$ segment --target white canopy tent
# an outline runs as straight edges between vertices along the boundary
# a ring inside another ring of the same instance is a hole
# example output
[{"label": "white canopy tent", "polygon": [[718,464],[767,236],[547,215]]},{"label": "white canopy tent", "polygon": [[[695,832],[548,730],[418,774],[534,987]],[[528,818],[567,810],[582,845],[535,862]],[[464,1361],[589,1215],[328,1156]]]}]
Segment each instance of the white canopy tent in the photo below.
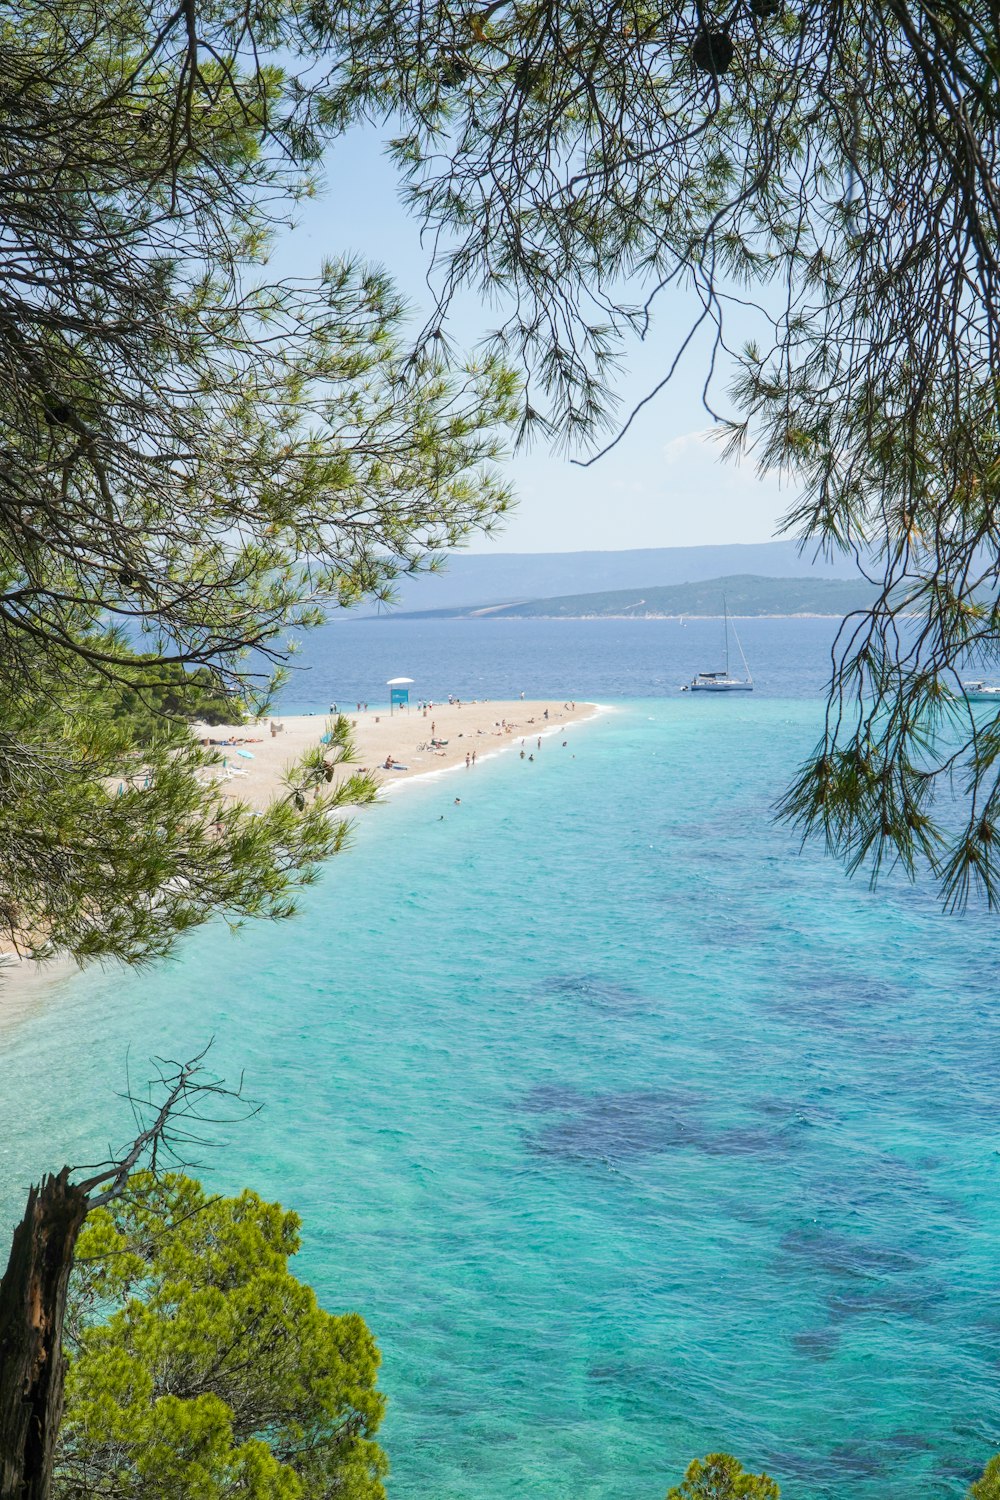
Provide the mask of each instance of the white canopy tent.
[{"label": "white canopy tent", "polygon": [[386,685],[390,687],[390,715],[394,712],[396,706],[408,706],[408,688],[415,680],[408,677],[397,677],[388,680]]}]

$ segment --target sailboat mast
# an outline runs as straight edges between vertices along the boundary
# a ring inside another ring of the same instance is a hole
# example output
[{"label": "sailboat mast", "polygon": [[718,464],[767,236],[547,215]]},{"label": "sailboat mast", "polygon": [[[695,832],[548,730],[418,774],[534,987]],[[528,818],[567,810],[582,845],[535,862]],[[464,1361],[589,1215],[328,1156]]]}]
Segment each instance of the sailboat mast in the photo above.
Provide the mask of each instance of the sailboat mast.
[{"label": "sailboat mast", "polygon": [[724,593],[724,611],[725,633],[725,667],[726,677],[729,678],[729,642],[728,619],[728,612],[726,596]]},{"label": "sailboat mast", "polygon": [[752,677],[742,645],[734,623],[733,632],[736,639],[746,677],[747,683],[752,685]]}]

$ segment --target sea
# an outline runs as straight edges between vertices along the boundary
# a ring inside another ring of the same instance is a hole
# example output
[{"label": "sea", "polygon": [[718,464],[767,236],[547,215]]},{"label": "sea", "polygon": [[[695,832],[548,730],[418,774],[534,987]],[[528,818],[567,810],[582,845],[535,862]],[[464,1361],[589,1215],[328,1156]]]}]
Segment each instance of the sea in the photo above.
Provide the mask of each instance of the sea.
[{"label": "sea", "polygon": [[360,1310],[380,1343],[394,1500],[661,1500],[692,1458],[720,1448],[777,1477],[786,1500],[942,1500],[960,1496],[1000,1444],[1000,1073],[997,918],[978,908],[949,917],[928,884],[891,877],[874,890],[774,819],[775,801],[819,736],[834,622],[804,619],[736,622],[758,686],[754,694],[705,699],[676,691],[695,670],[721,667],[721,621],[404,621],[338,622],[307,643],[284,698],[290,712],[382,701],[387,677],[412,676],[414,695],[600,701],[600,718],[545,741],[533,764],[510,754],[399,788],[360,819],[352,845],[304,895],[299,918],[232,932],[221,922],[191,935],[172,960],[140,973],[96,969],[55,983],[32,1012],[0,1032],[0,1228],[6,1238],[31,1180],[50,1167],[100,1159],[132,1133],[124,1091],[152,1074],[151,1058],[187,1058],[211,1039],[210,1066],[263,1106],[254,1119],[215,1128],[196,1155],[198,1174],[222,1192],[248,1185],[302,1214],[304,1244],[295,1266],[330,1310]]}]

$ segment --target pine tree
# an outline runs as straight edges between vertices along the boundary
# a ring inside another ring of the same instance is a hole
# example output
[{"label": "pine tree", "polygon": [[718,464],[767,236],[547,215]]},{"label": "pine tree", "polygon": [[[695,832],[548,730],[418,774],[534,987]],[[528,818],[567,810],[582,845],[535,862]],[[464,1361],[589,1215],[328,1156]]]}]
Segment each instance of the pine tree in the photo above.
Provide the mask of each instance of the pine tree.
[{"label": "pine tree", "polygon": [[301,784],[263,818],[221,805],[193,751],[154,731],[149,720],[197,712],[208,692],[258,711],[272,690],[291,635],[365,595],[384,597],[398,575],[434,564],[441,549],[493,524],[508,503],[494,463],[515,384],[496,360],[460,367],[441,350],[415,354],[404,337],[404,306],[381,270],[332,259],[303,282],[267,280],[268,243],[318,181],[322,151],[336,126],[313,76],[322,47],[300,7],[269,1],[238,8],[31,0],[8,11],[0,31],[0,376],[0,931],[23,952],[143,960],[166,951],[180,932],[220,911],[230,917],[287,914],[295,887],[345,841],[339,806],[372,795],[368,782],[306,806]]},{"label": "pine tree", "polygon": [[331,1315],[320,1308],[313,1292],[288,1271],[287,1260],[300,1248],[299,1219],[247,1190],[235,1198],[210,1197],[197,1182],[181,1174],[133,1175],[123,1196],[90,1216],[78,1242],[66,1323],[69,1358],[65,1414],[55,1459],[54,1500],[111,1493],[123,1500],[319,1500],[334,1494],[348,1500],[384,1500],[385,1456],[374,1440],[385,1400],[375,1389],[379,1352],[360,1315]]}]

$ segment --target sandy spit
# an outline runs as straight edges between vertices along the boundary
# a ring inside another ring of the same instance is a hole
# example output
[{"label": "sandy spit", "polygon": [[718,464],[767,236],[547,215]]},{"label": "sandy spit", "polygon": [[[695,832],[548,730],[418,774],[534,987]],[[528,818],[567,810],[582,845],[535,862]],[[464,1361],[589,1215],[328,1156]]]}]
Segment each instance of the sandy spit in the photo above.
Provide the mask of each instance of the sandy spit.
[{"label": "sandy spit", "polygon": [[[339,768],[338,779],[361,767],[375,773],[385,790],[400,781],[464,765],[474,752],[477,763],[503,747],[520,746],[520,742],[593,717],[600,710],[592,703],[514,700],[431,705],[425,711],[416,706],[390,714],[386,709],[357,711],[352,705],[337,705],[351,723],[358,751],[358,761]],[[288,795],[283,779],[305,751],[319,744],[328,724],[328,715],[277,716],[253,726],[193,726],[197,737],[215,741],[214,750],[226,762],[212,772],[226,796],[260,810],[277,796]],[[393,767],[385,766],[391,756]]]},{"label": "sandy spit", "polygon": [[[466,767],[466,756],[476,755],[476,765],[505,749],[536,748],[536,740],[597,716],[602,710],[594,703],[507,700],[431,705],[425,710],[415,705],[391,714],[385,709],[355,710],[354,705],[338,704],[352,724],[358,759],[337,768],[335,782],[364,767],[375,774],[384,794],[403,781]],[[204,779],[215,782],[224,797],[261,810],[277,797],[289,796],[284,778],[304,752],[320,744],[329,722],[328,714],[278,715],[251,725],[191,726],[197,739],[210,741],[219,763],[205,770]],[[27,1015],[57,983],[77,971],[72,960],[60,957],[38,965],[4,952],[0,944],[0,1030]],[[385,768],[390,756],[394,767]]]}]

